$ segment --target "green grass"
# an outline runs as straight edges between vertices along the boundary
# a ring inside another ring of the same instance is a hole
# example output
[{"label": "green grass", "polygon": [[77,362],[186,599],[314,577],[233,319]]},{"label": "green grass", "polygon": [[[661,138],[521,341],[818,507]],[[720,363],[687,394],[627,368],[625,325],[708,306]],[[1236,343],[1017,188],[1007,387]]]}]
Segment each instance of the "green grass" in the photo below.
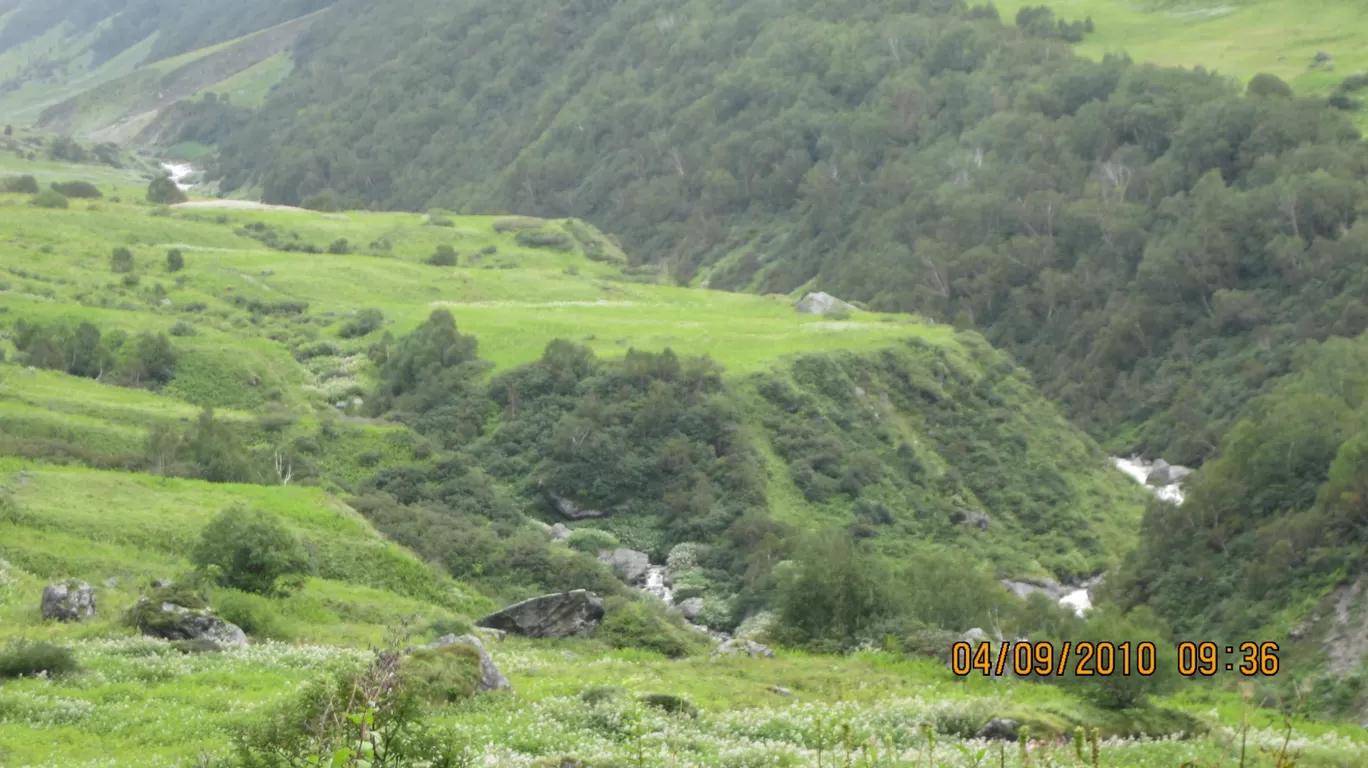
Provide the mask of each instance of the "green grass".
[{"label": "green grass", "polygon": [[289,54],[282,52],[274,55],[200,92],[203,93],[214,93],[220,96],[226,96],[237,106],[256,108],[263,105],[271,89],[291,72],[295,63]]},{"label": "green grass", "polygon": [[[1184,67],[1203,67],[1245,80],[1264,72],[1279,76],[1304,93],[1328,93],[1347,75],[1368,69],[1368,12],[1361,3],[1344,0],[1057,0],[1047,3],[1059,17],[1071,20],[1092,16],[1098,30],[1075,48],[1081,53],[1094,59],[1113,52],[1125,52],[1137,61]],[[996,3],[1007,24],[1021,7],[1041,4],[1017,0]],[[1333,56],[1333,71],[1311,66],[1321,50]]]}]

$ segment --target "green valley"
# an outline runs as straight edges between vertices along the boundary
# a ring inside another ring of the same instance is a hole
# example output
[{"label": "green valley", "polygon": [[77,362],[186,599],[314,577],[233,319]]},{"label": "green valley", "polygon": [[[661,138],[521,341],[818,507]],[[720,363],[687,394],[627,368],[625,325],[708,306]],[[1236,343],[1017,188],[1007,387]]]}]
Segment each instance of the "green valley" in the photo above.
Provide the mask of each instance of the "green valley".
[{"label": "green valley", "polygon": [[0,767],[363,768],[889,767],[1350,768],[1368,754],[1368,294],[1368,149],[1362,138],[1361,9],[1342,1],[968,3],[964,0],[582,0],[551,6],[515,0],[0,1]]}]

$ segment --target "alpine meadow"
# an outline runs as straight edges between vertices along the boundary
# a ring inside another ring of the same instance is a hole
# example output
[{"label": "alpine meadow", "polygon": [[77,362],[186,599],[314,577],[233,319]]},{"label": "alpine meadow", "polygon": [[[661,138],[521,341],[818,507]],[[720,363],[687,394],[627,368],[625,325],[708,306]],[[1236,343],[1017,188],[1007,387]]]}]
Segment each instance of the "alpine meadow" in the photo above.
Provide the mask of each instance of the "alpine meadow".
[{"label": "alpine meadow", "polygon": [[572,0],[557,5],[516,0],[0,0],[0,765],[4,768],[1046,768],[1347,768],[1368,765],[1368,335],[1368,156],[1362,137],[1366,11],[1348,0],[966,2],[962,0]]}]

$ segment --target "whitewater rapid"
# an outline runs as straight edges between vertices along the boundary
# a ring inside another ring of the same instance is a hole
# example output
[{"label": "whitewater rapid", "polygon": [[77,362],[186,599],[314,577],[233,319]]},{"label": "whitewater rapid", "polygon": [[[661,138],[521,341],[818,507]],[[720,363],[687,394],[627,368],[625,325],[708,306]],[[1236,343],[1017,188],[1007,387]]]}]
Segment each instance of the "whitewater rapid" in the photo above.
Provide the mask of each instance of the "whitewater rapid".
[{"label": "whitewater rapid", "polygon": [[184,183],[186,178],[197,172],[197,169],[191,165],[183,163],[163,162],[160,165],[169,175],[178,188],[185,192],[195,185]]}]

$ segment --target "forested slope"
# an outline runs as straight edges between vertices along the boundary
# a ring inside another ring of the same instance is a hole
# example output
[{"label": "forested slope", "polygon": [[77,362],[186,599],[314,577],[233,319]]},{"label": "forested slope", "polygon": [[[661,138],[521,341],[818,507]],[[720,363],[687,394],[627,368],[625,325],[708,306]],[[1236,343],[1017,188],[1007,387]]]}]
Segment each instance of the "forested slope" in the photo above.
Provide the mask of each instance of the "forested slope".
[{"label": "forested slope", "polygon": [[343,4],[302,46],[299,69],[251,124],[222,147],[226,187],[259,181],[269,202],[296,202],[325,188],[376,207],[420,209],[430,205],[583,217],[622,237],[636,258],[668,265],[678,280],[737,290],[789,291],[812,280],[843,297],[975,325],[1035,373],[1041,386],[1098,438],[1182,462],[1204,461],[1249,395],[1288,370],[1290,350],[1302,340],[1357,334],[1367,325],[1356,215],[1364,155],[1350,119],[1320,101],[1295,98],[1279,80],[1259,77],[1248,95],[1214,74],[1074,58],[1067,41],[1086,34],[1086,22],[1064,23],[1040,11],[1001,21],[991,8],[944,2],[579,3],[553,9],[514,4],[403,2],[399,11]]}]

